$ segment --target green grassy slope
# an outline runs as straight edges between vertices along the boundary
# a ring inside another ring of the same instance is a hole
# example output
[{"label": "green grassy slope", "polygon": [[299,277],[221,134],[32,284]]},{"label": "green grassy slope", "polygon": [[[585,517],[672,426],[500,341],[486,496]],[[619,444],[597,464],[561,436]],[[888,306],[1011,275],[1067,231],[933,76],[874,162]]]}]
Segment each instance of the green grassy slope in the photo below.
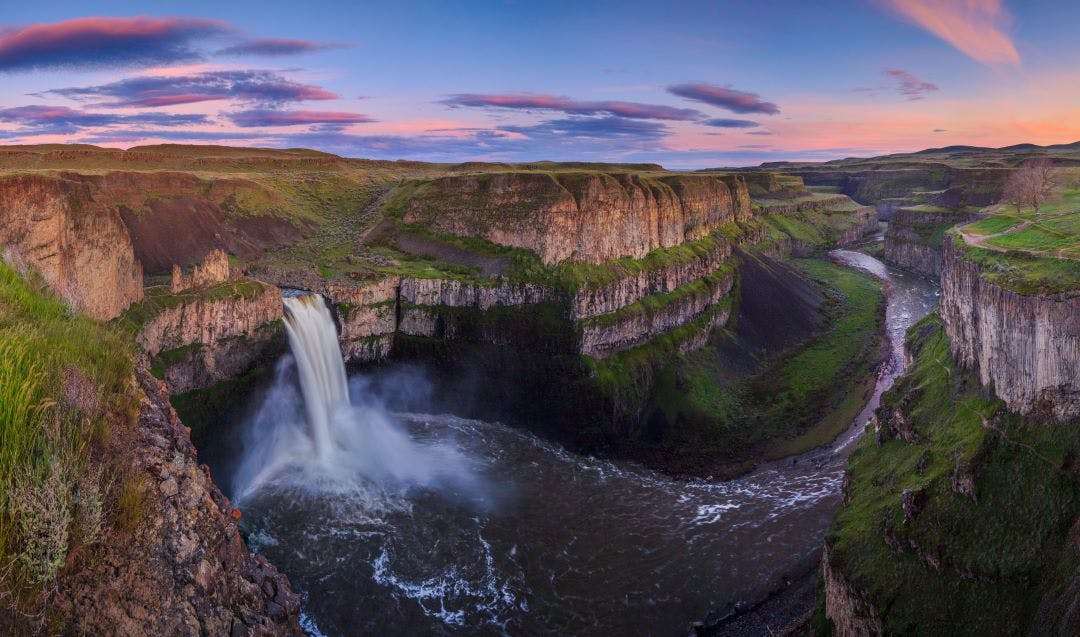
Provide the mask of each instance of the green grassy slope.
[{"label": "green grassy slope", "polygon": [[96,543],[106,525],[117,519],[133,519],[138,498],[117,465],[103,461],[107,457],[117,460],[119,456],[105,453],[112,429],[132,425],[137,406],[129,388],[134,347],[121,330],[75,314],[32,275],[29,283],[0,261],[0,589],[15,593],[16,604],[27,591],[40,590],[53,578],[71,550]]},{"label": "green grassy slope", "polygon": [[[1079,561],[1074,527],[1080,507],[1077,459],[1080,448],[1080,427],[1043,425],[1006,412],[999,401],[986,399],[975,377],[954,367],[940,317],[932,315],[910,328],[907,344],[915,359],[912,368],[884,398],[878,415],[885,427],[880,440],[870,430],[849,461],[848,503],[840,509],[826,540],[834,546],[837,565],[858,588],[863,589],[884,620],[887,634],[1043,634],[1061,631],[1059,597],[1069,602],[1077,596],[1066,589],[1077,584]],[[891,432],[890,423],[908,438]],[[905,520],[905,492],[909,503]]]}]

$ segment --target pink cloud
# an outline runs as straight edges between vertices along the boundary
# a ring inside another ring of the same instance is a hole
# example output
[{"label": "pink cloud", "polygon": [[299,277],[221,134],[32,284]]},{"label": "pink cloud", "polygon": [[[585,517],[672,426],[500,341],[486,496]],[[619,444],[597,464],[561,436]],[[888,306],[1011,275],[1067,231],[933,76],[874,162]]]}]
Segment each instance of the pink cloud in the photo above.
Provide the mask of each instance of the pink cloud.
[{"label": "pink cloud", "polygon": [[47,68],[102,68],[165,63],[198,58],[199,54],[192,46],[193,42],[232,32],[232,27],[220,21],[195,18],[153,18],[140,16],[124,18],[92,17],[0,29],[0,70],[19,71]]},{"label": "pink cloud", "polygon": [[1012,19],[999,0],[882,0],[884,4],[908,20],[932,33],[973,59],[986,64],[1020,64],[1021,58],[1009,36],[1005,32]]},{"label": "pink cloud", "polygon": [[344,124],[367,123],[375,121],[370,117],[361,113],[326,111],[315,111],[305,110],[287,111],[263,109],[256,109],[229,114],[229,119],[239,127],[264,127],[321,124]]}]

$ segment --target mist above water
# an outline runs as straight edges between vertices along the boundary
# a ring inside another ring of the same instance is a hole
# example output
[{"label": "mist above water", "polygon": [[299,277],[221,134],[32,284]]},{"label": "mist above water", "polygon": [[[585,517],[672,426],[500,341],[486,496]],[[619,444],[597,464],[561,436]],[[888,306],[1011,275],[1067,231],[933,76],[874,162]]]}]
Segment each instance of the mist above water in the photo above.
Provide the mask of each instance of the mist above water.
[{"label": "mist above water", "polygon": [[451,486],[476,490],[480,485],[466,458],[451,443],[423,444],[414,441],[386,411],[382,403],[366,393],[361,383],[348,384],[338,344],[335,324],[325,303],[319,294],[284,298],[286,327],[292,356],[283,358],[277,366],[274,383],[243,433],[245,452],[232,481],[234,493],[241,500],[261,489],[274,485],[309,490],[345,491],[376,488],[399,491],[414,487]]}]

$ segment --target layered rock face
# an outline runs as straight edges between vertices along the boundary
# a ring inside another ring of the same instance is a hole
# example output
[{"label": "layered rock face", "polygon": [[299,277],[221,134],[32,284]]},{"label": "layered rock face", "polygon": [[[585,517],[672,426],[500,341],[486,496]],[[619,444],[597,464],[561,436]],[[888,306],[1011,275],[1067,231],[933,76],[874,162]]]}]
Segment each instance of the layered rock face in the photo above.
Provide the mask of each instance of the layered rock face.
[{"label": "layered rock face", "polygon": [[209,387],[219,381],[239,375],[251,367],[254,362],[265,353],[264,348],[280,338],[283,309],[280,289],[272,285],[241,279],[238,283],[251,290],[250,294],[214,294],[214,289],[177,296],[178,301],[162,308],[142,326],[136,337],[137,341],[150,356],[162,361],[166,380],[172,393],[182,393],[193,389]]},{"label": "layered rock face", "polygon": [[131,450],[137,463],[136,475],[143,485],[143,516],[130,532],[113,532],[103,542],[98,557],[65,574],[57,604],[64,618],[64,633],[132,636],[151,635],[299,635],[299,596],[292,592],[288,579],[262,557],[250,554],[236,526],[240,515],[212,482],[205,466],[199,467],[188,433],[170,405],[164,385],[150,376],[143,362],[138,371],[138,390],[143,397]]},{"label": "layered rock face", "polygon": [[673,291],[682,286],[704,277],[717,270],[731,256],[731,245],[718,238],[708,249],[696,255],[694,259],[684,263],[678,263],[657,269],[641,271],[605,284],[593,286],[587,285],[576,291],[570,300],[570,308],[573,318],[580,320],[612,312],[636,302],[649,295]]},{"label": "layered rock face", "polygon": [[946,236],[944,243],[941,310],[955,359],[963,367],[977,370],[983,385],[989,387],[1013,411],[1023,414],[1048,414],[1060,421],[1080,415],[1080,297],[1075,294],[1050,296],[1022,295],[988,282],[982,278],[976,265],[963,259],[953,237]]},{"label": "layered rock face", "polygon": [[113,319],[143,296],[143,274],[140,262],[136,259],[131,239],[117,209],[98,204],[88,187],[79,181],[36,176],[16,176],[0,179],[0,245],[7,246],[9,260],[22,261],[39,271],[53,288],[79,310],[100,319]]},{"label": "layered rock face", "polygon": [[942,271],[942,256],[941,237],[946,229],[958,224],[975,219],[974,215],[946,212],[934,212],[901,208],[894,212],[885,235],[884,248],[884,259],[900,267],[929,276],[939,276]]},{"label": "layered rock face", "polygon": [[640,259],[653,249],[673,246],[706,236],[715,226],[751,217],[749,196],[744,179],[737,176],[687,175],[652,177],[630,174],[581,173],[577,174],[509,173],[444,177],[423,186],[404,204],[403,219],[408,223],[424,223],[443,233],[482,237],[498,244],[534,250],[547,265],[569,260],[596,263],[627,256]]},{"label": "layered rock face", "polygon": [[[582,322],[580,348],[582,354],[601,358],[646,342],[665,332],[690,323],[706,314],[728,294],[733,284],[733,276],[729,272],[699,280],[692,293],[681,295],[655,310],[644,307],[627,306],[625,311],[619,311]],[[728,308],[724,308],[712,317],[709,327],[726,323],[729,316]],[[697,348],[689,345],[686,350]]]}]

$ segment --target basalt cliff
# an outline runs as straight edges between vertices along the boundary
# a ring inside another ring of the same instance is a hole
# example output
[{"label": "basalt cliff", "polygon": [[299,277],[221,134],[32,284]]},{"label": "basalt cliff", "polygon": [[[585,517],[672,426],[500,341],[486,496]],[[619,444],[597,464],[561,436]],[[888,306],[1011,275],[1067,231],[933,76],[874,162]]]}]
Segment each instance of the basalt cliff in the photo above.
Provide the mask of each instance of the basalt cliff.
[{"label": "basalt cliff", "polygon": [[746,220],[751,216],[750,201],[744,180],[737,176],[670,175],[657,177],[618,173],[568,174],[521,173],[446,177],[417,185],[402,210],[405,223],[422,223],[439,231],[462,236],[478,236],[498,244],[534,250],[547,265],[567,260],[598,263],[622,257],[642,258],[654,249],[675,247],[687,241],[703,238],[722,224]]},{"label": "basalt cliff", "polygon": [[1080,415],[1080,293],[1041,294],[1022,294],[984,279],[977,264],[964,259],[957,235],[945,238],[942,283],[941,313],[956,361],[963,368],[977,371],[981,383],[1004,401],[1009,410],[1025,415],[1038,415],[1060,421],[1067,421]]}]

